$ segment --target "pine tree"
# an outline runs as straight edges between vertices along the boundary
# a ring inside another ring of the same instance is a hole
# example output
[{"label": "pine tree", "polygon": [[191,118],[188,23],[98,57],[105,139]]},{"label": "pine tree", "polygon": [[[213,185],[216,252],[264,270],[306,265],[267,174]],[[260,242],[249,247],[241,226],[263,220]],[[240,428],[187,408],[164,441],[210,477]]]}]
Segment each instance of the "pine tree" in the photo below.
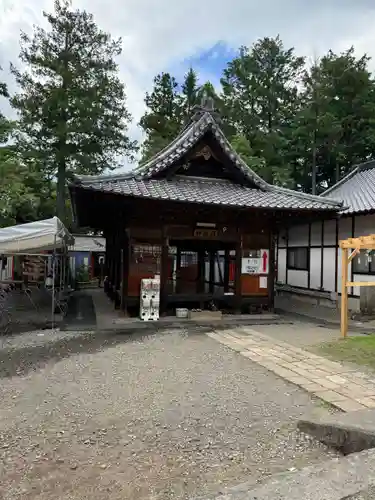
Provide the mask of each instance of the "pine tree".
[{"label": "pine tree", "polygon": [[321,191],[337,182],[357,163],[365,161],[373,156],[375,149],[375,83],[368,69],[369,59],[366,55],[357,59],[352,48],[338,55],[331,51],[314,64],[305,74],[303,80],[302,105],[294,120],[294,136],[290,148],[297,152],[296,156],[301,167],[296,178],[296,186],[306,191],[312,191],[314,165],[315,163],[317,191]]},{"label": "pine tree", "polygon": [[181,100],[178,89],[178,84],[175,78],[168,73],[161,73],[154,78],[154,86],[151,93],[146,93],[145,102],[147,109],[140,121],[140,125],[146,135],[145,140],[142,146],[142,162],[147,160],[169,144],[178,133],[182,123],[181,106]]},{"label": "pine tree", "polygon": [[127,134],[127,126],[131,117],[127,109],[125,89],[118,76],[118,67],[115,60],[121,52],[121,39],[113,40],[110,35],[100,30],[89,12],[72,9],[68,0],[55,0],[54,13],[43,13],[50,27],[46,30],[36,26],[32,38],[22,32],[20,58],[26,67],[23,71],[10,67],[21,90],[11,101],[20,116],[19,126],[20,130],[19,143],[23,151],[35,158],[47,177],[57,176],[57,215],[64,221],[66,217],[66,181],[71,172],[97,174],[117,166],[115,159],[125,155],[131,156],[136,146],[130,141]]},{"label": "pine tree", "polygon": [[290,183],[290,152],[288,148],[288,142],[291,131],[292,119],[299,106],[299,99],[298,86],[304,65],[304,59],[295,55],[293,49],[285,49],[281,40],[277,38],[265,38],[255,43],[251,49],[243,46],[240,50],[239,55],[230,62],[225,70],[221,81],[223,89],[223,102],[226,112],[227,120],[234,133],[244,135],[248,141],[252,150],[256,156],[265,160],[265,166],[261,174],[267,181],[286,185]]},{"label": "pine tree", "polygon": [[190,117],[192,113],[194,106],[198,105],[200,88],[198,84],[198,76],[196,72],[193,68],[190,68],[188,72],[186,73],[184,81],[182,85],[181,100],[182,100],[181,107],[181,113],[185,119]]}]

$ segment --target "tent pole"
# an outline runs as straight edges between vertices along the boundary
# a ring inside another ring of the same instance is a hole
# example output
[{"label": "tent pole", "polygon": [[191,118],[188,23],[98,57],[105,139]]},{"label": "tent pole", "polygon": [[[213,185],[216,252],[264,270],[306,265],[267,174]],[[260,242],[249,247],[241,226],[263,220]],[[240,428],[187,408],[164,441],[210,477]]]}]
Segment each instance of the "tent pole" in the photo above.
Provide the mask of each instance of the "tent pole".
[{"label": "tent pole", "polygon": [[56,248],[56,236],[55,234],[54,241],[54,246],[52,260],[52,328],[54,328],[55,318],[55,268]]}]

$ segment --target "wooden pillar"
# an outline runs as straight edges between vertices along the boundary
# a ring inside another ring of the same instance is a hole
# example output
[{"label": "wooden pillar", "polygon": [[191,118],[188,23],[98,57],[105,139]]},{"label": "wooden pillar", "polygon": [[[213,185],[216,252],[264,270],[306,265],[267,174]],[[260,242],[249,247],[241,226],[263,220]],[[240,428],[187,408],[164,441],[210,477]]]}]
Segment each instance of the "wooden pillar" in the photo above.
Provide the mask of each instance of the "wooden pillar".
[{"label": "wooden pillar", "polygon": [[224,258],[224,293],[228,293],[229,291],[229,277],[230,271],[229,273],[230,267],[230,253],[229,249],[225,249]]},{"label": "wooden pillar", "polygon": [[109,276],[110,288],[110,292],[112,292],[114,283],[114,236],[112,232],[111,231],[110,237],[110,241],[109,258],[110,256],[109,265]]},{"label": "wooden pillar", "polygon": [[167,288],[168,284],[168,266],[169,246],[169,242],[167,234],[167,228],[163,225],[162,231],[161,254],[161,264],[160,287],[160,313],[164,315],[167,311],[167,298],[168,292]]},{"label": "wooden pillar", "polygon": [[124,229],[121,221],[118,228],[118,229],[116,233],[116,290],[120,290],[122,278],[122,251],[124,244]]},{"label": "wooden pillar", "polygon": [[112,289],[114,287],[115,273],[115,236],[113,232],[111,235],[111,266],[110,277],[111,285]]},{"label": "wooden pillar", "polygon": [[212,295],[214,293],[215,285],[214,286],[215,278],[215,253],[217,252],[211,251],[210,250],[209,257],[209,291]]},{"label": "wooden pillar", "polygon": [[175,292],[176,294],[180,293],[181,287],[181,278],[180,280],[181,272],[181,247],[179,246],[177,246],[176,261],[176,283]]},{"label": "wooden pillar", "polygon": [[341,335],[344,339],[347,335],[348,329],[348,290],[346,286],[348,279],[348,249],[341,248],[342,253],[341,272],[342,273],[341,284]]},{"label": "wooden pillar", "polygon": [[130,269],[131,246],[130,233],[130,229],[124,230],[124,238],[122,252],[122,269],[121,274],[122,278],[121,295],[121,308],[127,315],[128,303],[129,279]]},{"label": "wooden pillar", "polygon": [[198,273],[197,288],[196,290],[198,294],[200,294],[204,293],[205,289],[205,252],[201,250],[199,250],[198,255]]},{"label": "wooden pillar", "polygon": [[238,238],[236,244],[235,268],[235,292],[236,312],[239,313],[241,312],[242,302],[242,295],[241,278],[242,256],[242,235],[239,231]]},{"label": "wooden pillar", "polygon": [[108,233],[104,231],[103,235],[105,239],[105,254],[104,261],[103,272],[104,276],[108,275],[108,247],[109,243],[108,238]]}]

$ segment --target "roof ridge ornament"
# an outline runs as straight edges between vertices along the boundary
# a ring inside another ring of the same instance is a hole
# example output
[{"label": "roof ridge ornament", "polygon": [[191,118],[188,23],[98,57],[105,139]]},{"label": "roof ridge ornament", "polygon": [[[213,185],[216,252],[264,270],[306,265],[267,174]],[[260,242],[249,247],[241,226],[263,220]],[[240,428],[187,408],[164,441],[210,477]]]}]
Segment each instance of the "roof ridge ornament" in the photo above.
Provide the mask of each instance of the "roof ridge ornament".
[{"label": "roof ridge ornament", "polygon": [[202,92],[200,107],[204,110],[209,112],[213,112],[215,111],[215,107],[214,100],[211,95],[210,97],[205,89],[203,93]]}]

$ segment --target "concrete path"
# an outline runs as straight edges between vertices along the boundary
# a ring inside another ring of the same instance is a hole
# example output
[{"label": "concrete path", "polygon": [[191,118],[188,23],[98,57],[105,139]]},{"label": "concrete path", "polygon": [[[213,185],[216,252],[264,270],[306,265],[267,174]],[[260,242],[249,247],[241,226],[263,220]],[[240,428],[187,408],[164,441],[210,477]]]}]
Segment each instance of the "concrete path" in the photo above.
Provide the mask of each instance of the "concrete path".
[{"label": "concrete path", "polygon": [[[340,307],[330,307],[319,305],[310,304],[297,298],[284,296],[275,296],[275,310],[286,317],[304,319],[316,324],[328,326],[335,329],[340,329]],[[356,320],[349,319],[349,331],[356,332],[375,332],[375,321],[363,318]]]},{"label": "concrete path", "polygon": [[81,292],[76,292],[71,295],[68,305],[68,310],[66,316],[65,316],[61,325],[61,330],[68,331],[94,331],[96,328],[96,315],[92,297],[83,291]]},{"label": "concrete path", "polygon": [[207,335],[271,371],[289,382],[297,385],[317,397],[346,412],[370,408],[375,408],[375,384],[368,380],[364,374],[335,362],[279,340],[270,337],[248,327],[240,327],[224,330],[217,330],[207,333]]}]

